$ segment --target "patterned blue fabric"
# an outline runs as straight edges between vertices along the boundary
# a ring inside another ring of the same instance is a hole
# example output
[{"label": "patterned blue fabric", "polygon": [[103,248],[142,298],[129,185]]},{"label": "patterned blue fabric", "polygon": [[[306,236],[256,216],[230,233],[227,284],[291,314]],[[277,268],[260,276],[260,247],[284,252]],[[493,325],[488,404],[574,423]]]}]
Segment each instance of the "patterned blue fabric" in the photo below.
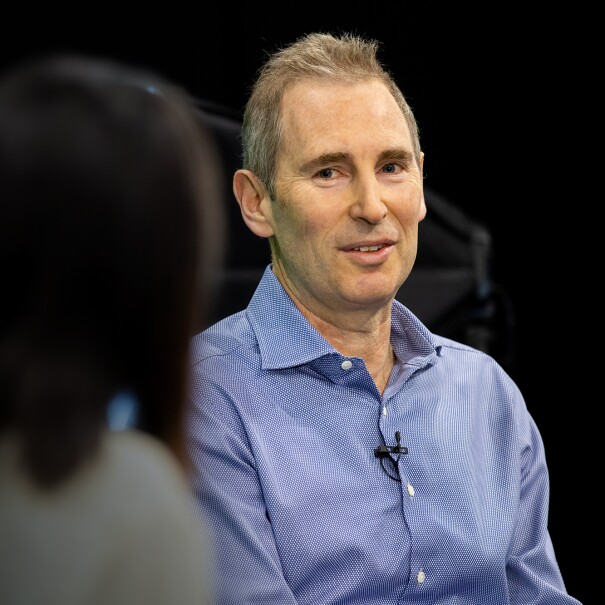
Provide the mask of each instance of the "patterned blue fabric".
[{"label": "patterned blue fabric", "polygon": [[[344,358],[304,319],[268,267],[247,309],[225,319],[194,338],[192,345],[192,404],[187,421],[188,441],[193,461],[192,479],[201,513],[214,530],[220,604],[459,605],[576,605],[580,602],[566,594],[547,528],[549,486],[543,444],[518,388],[492,358],[472,348],[431,334],[409,310],[395,300],[392,310],[392,342],[398,361],[382,397],[360,358]],[[395,465],[376,457],[374,451],[380,444],[395,445],[397,431],[408,454],[393,454]]]}]

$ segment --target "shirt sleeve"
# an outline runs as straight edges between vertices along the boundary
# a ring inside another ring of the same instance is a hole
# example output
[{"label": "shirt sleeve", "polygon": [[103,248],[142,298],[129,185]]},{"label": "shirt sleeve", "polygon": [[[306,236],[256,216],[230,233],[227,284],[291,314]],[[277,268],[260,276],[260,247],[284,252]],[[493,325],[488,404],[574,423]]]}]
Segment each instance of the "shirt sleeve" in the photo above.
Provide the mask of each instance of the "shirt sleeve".
[{"label": "shirt sleeve", "polygon": [[[191,477],[198,506],[212,533],[216,566],[217,605],[236,603],[272,605],[296,605],[297,601],[289,587],[283,572],[254,460],[245,429],[230,398],[223,388],[204,377],[202,389],[194,378],[191,404],[186,427],[191,464]],[[222,568],[232,570],[238,566],[238,573],[228,575],[221,573]]]},{"label": "shirt sleeve", "polygon": [[518,414],[517,426],[520,438],[520,494],[517,523],[512,538],[506,569],[512,605],[531,603],[550,605],[565,605],[580,604],[577,600],[567,594],[557,562],[548,528],[549,490],[549,476],[544,445],[539,431],[520,394],[518,394]]}]

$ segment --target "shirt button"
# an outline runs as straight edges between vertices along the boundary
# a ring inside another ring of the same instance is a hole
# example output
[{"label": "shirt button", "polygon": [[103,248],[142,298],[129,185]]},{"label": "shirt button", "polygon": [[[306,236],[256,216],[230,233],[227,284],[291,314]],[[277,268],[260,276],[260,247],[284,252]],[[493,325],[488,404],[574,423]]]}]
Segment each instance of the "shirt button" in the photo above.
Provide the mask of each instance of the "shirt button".
[{"label": "shirt button", "polygon": [[415,491],[413,487],[409,482],[407,485],[407,491],[410,497],[412,497],[415,495]]},{"label": "shirt button", "polygon": [[341,367],[343,370],[347,370],[351,369],[353,365],[351,361],[350,360],[346,360],[341,363]]},{"label": "shirt button", "polygon": [[426,578],[425,572],[422,570],[420,570],[417,575],[417,580],[418,584],[423,584]]}]

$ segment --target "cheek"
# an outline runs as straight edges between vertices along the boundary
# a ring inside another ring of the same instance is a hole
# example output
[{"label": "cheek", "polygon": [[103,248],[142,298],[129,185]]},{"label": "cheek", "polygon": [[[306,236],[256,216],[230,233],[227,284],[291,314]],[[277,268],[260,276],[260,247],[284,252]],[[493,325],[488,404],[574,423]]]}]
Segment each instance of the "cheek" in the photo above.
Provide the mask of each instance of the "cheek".
[{"label": "cheek", "polygon": [[276,206],[274,214],[276,227],[276,232],[282,236],[291,239],[301,239],[304,241],[297,241],[299,246],[304,244],[306,240],[317,237],[320,232],[326,229],[329,220],[324,211],[318,206],[310,202],[306,204],[293,203],[290,201],[283,202],[283,198]]},{"label": "cheek", "polygon": [[280,245],[281,251],[292,250],[298,250],[298,254],[308,241],[312,234],[312,228],[305,217],[300,214],[289,207],[281,207],[277,210],[273,211],[273,231],[275,239]]},{"label": "cheek", "polygon": [[426,213],[422,191],[414,191],[402,198],[399,203],[391,206],[393,213],[402,225],[415,225],[423,219]]}]

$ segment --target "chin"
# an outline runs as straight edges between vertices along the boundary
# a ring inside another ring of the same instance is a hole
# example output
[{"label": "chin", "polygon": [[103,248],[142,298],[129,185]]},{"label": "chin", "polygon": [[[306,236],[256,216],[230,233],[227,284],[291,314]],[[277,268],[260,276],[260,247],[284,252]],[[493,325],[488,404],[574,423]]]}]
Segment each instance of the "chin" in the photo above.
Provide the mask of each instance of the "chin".
[{"label": "chin", "polygon": [[393,298],[403,282],[399,279],[395,279],[394,275],[386,275],[378,273],[374,273],[361,276],[355,280],[355,284],[351,286],[357,297],[388,300]]},{"label": "chin", "polygon": [[369,284],[365,284],[354,289],[347,298],[359,305],[367,307],[373,306],[378,308],[383,306],[390,305],[399,288],[394,288],[392,284],[388,287]]}]

